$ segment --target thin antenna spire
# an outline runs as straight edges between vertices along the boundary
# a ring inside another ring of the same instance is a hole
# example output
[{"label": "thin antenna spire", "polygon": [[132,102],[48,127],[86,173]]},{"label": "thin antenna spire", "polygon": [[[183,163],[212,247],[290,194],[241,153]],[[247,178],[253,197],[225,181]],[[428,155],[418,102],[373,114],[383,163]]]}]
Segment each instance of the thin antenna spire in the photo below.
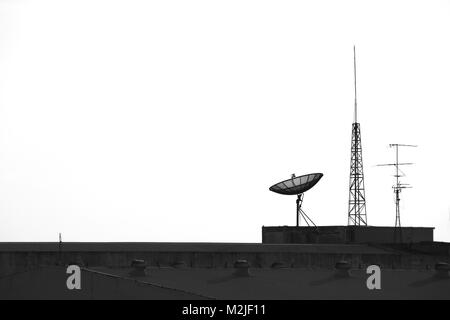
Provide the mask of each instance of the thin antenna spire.
[{"label": "thin antenna spire", "polygon": [[353,46],[354,56],[354,123],[357,123],[357,95],[356,78],[356,54],[355,45]]},{"label": "thin antenna spire", "polygon": [[62,235],[63,234],[59,233],[59,238],[58,249],[58,253],[59,265],[62,265]]}]

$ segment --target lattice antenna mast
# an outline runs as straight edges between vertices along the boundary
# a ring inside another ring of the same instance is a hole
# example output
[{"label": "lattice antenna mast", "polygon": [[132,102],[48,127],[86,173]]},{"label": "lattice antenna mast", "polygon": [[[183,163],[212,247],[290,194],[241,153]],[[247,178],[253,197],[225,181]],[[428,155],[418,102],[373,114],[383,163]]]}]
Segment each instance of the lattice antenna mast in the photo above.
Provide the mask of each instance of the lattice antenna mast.
[{"label": "lattice antenna mast", "polygon": [[364,180],[362,154],[362,150],[360,126],[357,120],[357,100],[356,77],[356,57],[355,46],[353,47],[354,59],[354,121],[352,127],[351,158],[349,192],[348,223],[348,225],[362,226],[367,226],[367,219],[365,193]]},{"label": "lattice antenna mast", "polygon": [[398,147],[417,147],[417,145],[397,144],[390,144],[389,147],[395,147],[395,163],[377,165],[380,166],[395,166],[395,185],[392,187],[394,191],[395,196],[396,216],[395,220],[394,237],[394,242],[403,242],[402,231],[401,227],[400,204],[400,194],[402,189],[409,188],[413,188],[408,184],[401,183],[399,178],[405,176],[404,173],[400,174],[401,171],[399,167],[405,165],[411,165],[414,163],[399,163],[399,156]]}]

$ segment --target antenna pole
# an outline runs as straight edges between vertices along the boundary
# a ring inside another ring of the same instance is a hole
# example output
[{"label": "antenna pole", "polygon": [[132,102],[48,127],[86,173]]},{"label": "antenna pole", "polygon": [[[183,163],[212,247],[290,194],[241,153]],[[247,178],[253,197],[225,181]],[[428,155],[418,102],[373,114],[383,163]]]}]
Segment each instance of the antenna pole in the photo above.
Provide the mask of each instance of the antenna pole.
[{"label": "antenna pole", "polygon": [[397,237],[398,237],[400,241],[398,242],[402,243],[402,232],[401,228],[400,211],[400,197],[401,187],[399,181],[399,172],[398,151],[398,144],[395,145],[396,151],[396,160],[395,164],[396,170],[396,185],[394,188],[395,193],[396,197],[396,217],[394,233],[394,241],[397,242]]},{"label": "antenna pole", "polygon": [[60,232],[59,234],[59,241],[58,250],[59,260],[59,264],[62,265],[62,236]]}]

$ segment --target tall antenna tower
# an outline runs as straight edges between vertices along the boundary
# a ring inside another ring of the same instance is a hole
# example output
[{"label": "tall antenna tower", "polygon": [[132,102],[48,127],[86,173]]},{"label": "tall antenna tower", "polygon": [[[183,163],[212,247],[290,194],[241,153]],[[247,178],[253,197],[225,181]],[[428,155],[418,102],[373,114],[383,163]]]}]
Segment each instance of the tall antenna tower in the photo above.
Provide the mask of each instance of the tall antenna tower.
[{"label": "tall antenna tower", "polygon": [[352,126],[351,156],[349,198],[348,219],[348,225],[362,226],[367,226],[366,202],[365,199],[364,176],[363,171],[362,150],[361,139],[360,125],[357,120],[357,101],[356,78],[356,59],[355,46],[353,47],[354,59],[354,121]]},{"label": "tall antenna tower", "polygon": [[377,165],[380,166],[395,166],[395,175],[394,175],[396,183],[392,188],[393,188],[395,196],[396,211],[396,215],[394,233],[394,242],[403,242],[400,213],[400,194],[402,189],[409,188],[413,188],[408,184],[401,183],[399,178],[406,175],[400,170],[399,166],[406,165],[411,165],[414,163],[399,163],[399,158],[398,147],[417,147],[417,145],[399,144],[390,144],[389,147],[395,147],[395,163]]}]

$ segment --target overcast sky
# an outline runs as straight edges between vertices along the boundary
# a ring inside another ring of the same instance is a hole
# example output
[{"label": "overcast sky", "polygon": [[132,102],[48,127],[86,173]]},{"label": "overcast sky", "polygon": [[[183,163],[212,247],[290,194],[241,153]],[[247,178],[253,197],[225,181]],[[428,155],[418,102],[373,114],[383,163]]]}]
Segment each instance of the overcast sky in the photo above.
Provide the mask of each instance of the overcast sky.
[{"label": "overcast sky", "polygon": [[395,218],[393,169],[374,165],[394,162],[394,151],[388,143],[418,144],[420,148],[400,149],[400,161],[416,163],[405,168],[405,181],[415,188],[402,191],[402,226],[435,226],[435,239],[450,242],[449,152],[450,80],[450,1],[360,1],[100,1],[41,1],[0,0],[0,241],[57,241],[60,231],[64,241],[190,241],[261,242],[261,226],[295,225],[295,197],[275,194],[267,190],[272,184],[288,178],[292,174],[325,173],[321,181],[305,194],[304,209],[318,225],[347,225],[351,130],[353,110],[353,44],[357,54],[359,120],[361,124],[368,219],[369,225],[393,226]]}]

